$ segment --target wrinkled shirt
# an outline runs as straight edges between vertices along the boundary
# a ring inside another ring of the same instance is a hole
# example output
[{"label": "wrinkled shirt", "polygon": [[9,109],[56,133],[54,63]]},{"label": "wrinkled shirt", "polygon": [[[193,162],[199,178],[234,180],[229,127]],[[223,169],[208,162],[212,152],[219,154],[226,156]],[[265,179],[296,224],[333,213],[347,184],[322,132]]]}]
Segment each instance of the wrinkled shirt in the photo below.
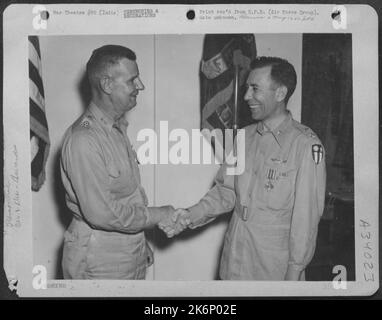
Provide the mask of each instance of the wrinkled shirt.
[{"label": "wrinkled shirt", "polygon": [[190,208],[192,228],[206,224],[221,214],[233,210],[234,212],[225,235],[220,267],[220,279],[243,280],[284,280],[288,266],[298,271],[303,271],[312,258],[315,250],[318,224],[324,208],[326,176],[324,148],[315,134],[307,127],[292,119],[289,112],[286,118],[274,131],[267,131],[262,122],[245,127],[245,171],[239,176],[230,176],[226,174],[227,164],[223,164],[217,175],[214,187],[194,206]]},{"label": "wrinkled shirt", "polygon": [[127,123],[123,118],[116,122],[111,119],[98,108],[95,104],[91,103],[86,111],[65,133],[61,156],[61,174],[66,193],[66,202],[68,207],[73,213],[76,219],[83,220],[94,229],[124,233],[138,233],[150,225],[150,212],[147,207],[148,202],[144,190],[141,185],[140,177],[136,154],[131,145],[126,133]]}]

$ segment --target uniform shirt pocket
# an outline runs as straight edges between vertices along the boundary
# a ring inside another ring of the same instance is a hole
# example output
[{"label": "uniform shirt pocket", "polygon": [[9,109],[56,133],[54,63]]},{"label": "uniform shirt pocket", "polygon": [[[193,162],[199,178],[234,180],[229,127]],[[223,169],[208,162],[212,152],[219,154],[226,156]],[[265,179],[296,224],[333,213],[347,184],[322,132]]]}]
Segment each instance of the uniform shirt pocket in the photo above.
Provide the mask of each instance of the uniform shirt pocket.
[{"label": "uniform shirt pocket", "polygon": [[114,161],[109,161],[107,165],[107,171],[110,177],[115,179],[121,176],[121,172]]},{"label": "uniform shirt pocket", "polygon": [[137,187],[137,184],[133,174],[132,173],[130,167],[127,166],[123,167],[119,167],[115,161],[110,161],[107,165],[107,170],[109,177],[110,186],[110,190],[117,199],[126,197],[134,192]]},{"label": "uniform shirt pocket", "polygon": [[293,206],[294,201],[295,187],[295,181],[297,172],[296,168],[288,166],[289,165],[283,163],[275,165],[267,163],[265,167],[266,168],[265,172],[264,181],[263,192],[267,205],[267,207],[273,210],[291,210]]}]

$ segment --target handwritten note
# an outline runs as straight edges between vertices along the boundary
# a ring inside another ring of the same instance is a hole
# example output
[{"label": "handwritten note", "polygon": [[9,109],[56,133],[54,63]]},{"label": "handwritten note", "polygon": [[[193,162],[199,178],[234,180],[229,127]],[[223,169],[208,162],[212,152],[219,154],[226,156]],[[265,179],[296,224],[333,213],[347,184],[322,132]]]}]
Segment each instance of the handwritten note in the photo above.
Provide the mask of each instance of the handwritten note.
[{"label": "handwritten note", "polygon": [[9,228],[17,228],[21,227],[21,200],[19,187],[20,183],[19,174],[19,156],[18,151],[16,145],[12,145],[10,156],[10,166],[9,175],[7,180],[5,184],[5,194],[7,201],[7,206],[5,214],[5,226]]},{"label": "handwritten note", "polygon": [[368,221],[361,219],[359,223],[361,230],[360,235],[360,239],[362,243],[362,255],[361,255],[363,270],[363,276],[364,280],[368,282],[370,281],[374,282],[375,278],[374,274],[377,267],[373,263],[374,256],[375,256],[372,243],[373,239],[372,232],[371,233],[372,227]]}]

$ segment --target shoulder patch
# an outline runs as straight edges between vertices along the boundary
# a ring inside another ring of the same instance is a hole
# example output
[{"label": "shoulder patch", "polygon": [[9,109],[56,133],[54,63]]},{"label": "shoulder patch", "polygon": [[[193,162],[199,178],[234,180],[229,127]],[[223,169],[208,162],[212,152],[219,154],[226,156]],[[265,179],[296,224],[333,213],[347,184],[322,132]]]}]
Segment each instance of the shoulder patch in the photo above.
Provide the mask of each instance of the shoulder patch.
[{"label": "shoulder patch", "polygon": [[323,146],[320,144],[313,144],[312,147],[312,157],[315,163],[318,164],[322,161],[323,157]]}]

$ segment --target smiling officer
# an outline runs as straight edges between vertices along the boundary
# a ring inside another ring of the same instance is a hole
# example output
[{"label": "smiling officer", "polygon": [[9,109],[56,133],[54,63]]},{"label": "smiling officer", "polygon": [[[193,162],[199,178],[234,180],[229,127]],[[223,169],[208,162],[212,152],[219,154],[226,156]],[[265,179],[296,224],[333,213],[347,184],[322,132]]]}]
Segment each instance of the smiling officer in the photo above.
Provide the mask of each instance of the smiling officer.
[{"label": "smiling officer", "polygon": [[[213,220],[221,214],[235,209],[225,236],[220,266],[220,278],[227,280],[304,280],[304,270],[314,255],[319,220],[322,215],[324,207],[326,175],[324,149],[319,139],[309,128],[295,121],[286,107],[289,99],[296,87],[296,74],[292,65],[284,59],[272,57],[259,57],[252,62],[245,97],[252,113],[252,118],[259,122],[245,128],[245,172],[237,176],[226,175],[227,164],[223,164],[217,175],[214,187],[195,205],[187,209],[178,209],[178,215],[183,214],[178,223],[187,225],[186,217],[191,223],[189,227],[196,228]],[[165,230],[171,236],[178,232],[172,230]]]}]

